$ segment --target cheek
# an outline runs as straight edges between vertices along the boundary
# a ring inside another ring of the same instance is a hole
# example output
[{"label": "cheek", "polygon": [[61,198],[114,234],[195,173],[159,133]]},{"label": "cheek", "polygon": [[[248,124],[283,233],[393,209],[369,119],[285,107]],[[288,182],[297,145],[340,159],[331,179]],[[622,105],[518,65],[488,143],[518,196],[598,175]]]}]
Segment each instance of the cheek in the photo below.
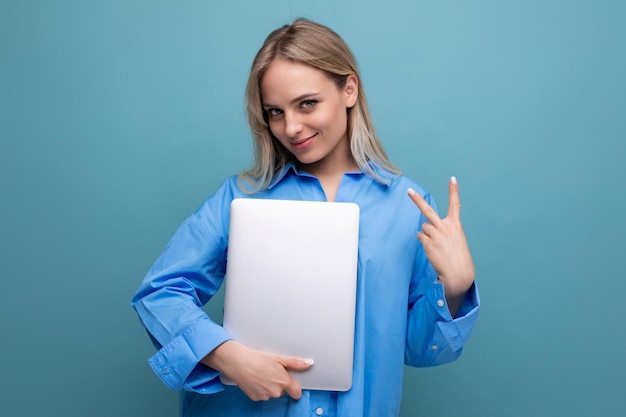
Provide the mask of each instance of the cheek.
[{"label": "cheek", "polygon": [[269,126],[270,133],[277,137],[280,137],[282,132],[280,123],[270,121],[268,124]]},{"label": "cheek", "polygon": [[284,136],[284,132],[281,124],[279,123],[274,122],[269,124],[269,129],[274,138],[273,140],[274,140],[281,144],[283,147],[287,147],[287,141]]},{"label": "cheek", "polygon": [[347,114],[345,110],[346,109],[338,108],[328,116],[325,120],[326,129],[331,130],[339,134],[343,134],[347,128],[348,123],[347,122]]},{"label": "cheek", "polygon": [[342,108],[333,108],[326,111],[317,115],[311,122],[316,126],[321,129],[326,130],[338,131],[347,128],[347,115],[343,109],[344,113],[342,113]]}]

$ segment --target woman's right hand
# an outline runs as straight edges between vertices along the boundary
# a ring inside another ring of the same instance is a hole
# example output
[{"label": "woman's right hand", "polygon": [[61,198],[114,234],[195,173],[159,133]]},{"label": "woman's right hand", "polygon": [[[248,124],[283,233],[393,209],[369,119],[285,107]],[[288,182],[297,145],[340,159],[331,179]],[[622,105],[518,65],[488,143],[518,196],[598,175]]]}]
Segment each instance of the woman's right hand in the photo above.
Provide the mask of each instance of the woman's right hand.
[{"label": "woman's right hand", "polygon": [[217,347],[202,360],[204,364],[219,371],[224,375],[234,381],[245,394],[254,401],[263,401],[273,398],[277,398],[286,393],[295,400],[299,399],[302,394],[302,388],[288,372],[289,370],[298,371],[305,371],[313,365],[313,361],[297,358],[277,356],[264,352],[249,348],[230,339]]}]

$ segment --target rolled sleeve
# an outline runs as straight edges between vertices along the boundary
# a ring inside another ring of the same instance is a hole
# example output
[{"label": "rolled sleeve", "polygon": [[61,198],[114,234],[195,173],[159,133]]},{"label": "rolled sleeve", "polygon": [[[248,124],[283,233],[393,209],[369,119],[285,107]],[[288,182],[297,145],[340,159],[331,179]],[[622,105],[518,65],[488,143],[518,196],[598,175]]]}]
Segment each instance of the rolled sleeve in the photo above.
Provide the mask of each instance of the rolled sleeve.
[{"label": "rolled sleeve", "polygon": [[[195,325],[189,328],[182,334],[174,338],[149,359],[149,364],[165,385],[174,390],[179,390],[183,388],[194,391],[207,392],[207,385],[214,385],[215,392],[222,388],[217,379],[219,372],[199,363],[205,356],[218,346],[230,338],[226,331],[220,326],[208,320],[201,320]],[[215,380],[215,384],[209,383]]]},{"label": "rolled sleeve", "polygon": [[232,180],[227,182],[198,208],[178,229],[146,276],[133,298],[132,304],[158,350],[147,362],[166,386],[175,390],[186,390],[202,392],[221,391],[222,386],[218,379],[219,373],[200,362],[203,358],[230,337],[223,327],[211,319],[202,308],[217,292],[223,281],[225,273],[228,232],[229,208],[233,197]]},{"label": "rolled sleeve", "polygon": [[[464,345],[470,336],[477,319],[480,306],[480,301],[476,284],[472,284],[463,301],[456,318],[452,319],[445,297],[443,283],[432,283],[426,293],[422,309],[418,309],[417,303],[412,310],[413,320],[409,319],[409,331],[407,335],[407,350],[405,360],[407,364],[420,367],[441,365],[456,360],[460,355]],[[416,320],[421,311],[423,320]],[[435,323],[430,328],[427,323]]]}]

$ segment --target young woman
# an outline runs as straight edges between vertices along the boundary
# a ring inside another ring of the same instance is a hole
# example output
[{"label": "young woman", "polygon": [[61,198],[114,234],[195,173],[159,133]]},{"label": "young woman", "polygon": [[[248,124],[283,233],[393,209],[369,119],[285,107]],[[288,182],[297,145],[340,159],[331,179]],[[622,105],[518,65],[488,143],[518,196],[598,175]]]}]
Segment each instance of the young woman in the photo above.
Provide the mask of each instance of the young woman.
[{"label": "young woman", "polygon": [[[333,30],[302,18],[271,33],[254,59],[246,90],[248,119],[255,142],[255,160],[251,169],[224,182],[178,230],[143,281],[132,303],[159,352],[148,361],[166,385],[181,392],[181,416],[396,416],[399,412],[404,365],[430,366],[453,361],[459,356],[476,320],[480,301],[474,284],[474,267],[461,224],[458,186],[454,176],[449,183],[450,206],[447,218],[439,218],[432,198],[422,188],[399,173],[389,161],[375,133],[354,58],[343,40]],[[249,348],[232,339],[223,328],[208,317],[201,308],[220,288],[225,274],[230,202],[236,197],[355,202],[360,208],[359,251],[353,378],[353,386],[348,392],[303,391],[287,370],[305,371],[315,364],[301,358],[281,357]],[[237,387],[220,384],[221,372],[236,382]]]}]

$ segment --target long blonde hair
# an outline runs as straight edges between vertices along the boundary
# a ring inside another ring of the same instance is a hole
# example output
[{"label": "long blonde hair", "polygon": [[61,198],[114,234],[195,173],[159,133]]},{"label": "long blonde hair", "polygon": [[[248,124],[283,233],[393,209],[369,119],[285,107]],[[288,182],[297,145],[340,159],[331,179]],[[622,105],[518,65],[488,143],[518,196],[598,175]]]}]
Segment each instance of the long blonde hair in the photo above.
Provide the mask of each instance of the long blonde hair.
[{"label": "long blonde hair", "polygon": [[358,98],[356,104],[348,110],[348,124],[347,129],[352,155],[361,170],[379,181],[383,180],[373,167],[391,174],[399,174],[398,170],[391,164],[378,138],[373,125],[354,56],[342,38],[330,28],[309,20],[301,18],[296,20],[290,25],[286,25],[270,33],[253,61],[246,88],[246,109],[248,121],[254,141],[254,158],[252,167],[239,175],[240,188],[249,193],[266,189],[277,174],[295,157],[284,148],[271,132],[263,108],[260,86],[263,75],[273,60],[279,57],[288,61],[308,65],[323,72],[333,80],[339,88],[344,88],[348,75],[355,74],[358,80]]}]

